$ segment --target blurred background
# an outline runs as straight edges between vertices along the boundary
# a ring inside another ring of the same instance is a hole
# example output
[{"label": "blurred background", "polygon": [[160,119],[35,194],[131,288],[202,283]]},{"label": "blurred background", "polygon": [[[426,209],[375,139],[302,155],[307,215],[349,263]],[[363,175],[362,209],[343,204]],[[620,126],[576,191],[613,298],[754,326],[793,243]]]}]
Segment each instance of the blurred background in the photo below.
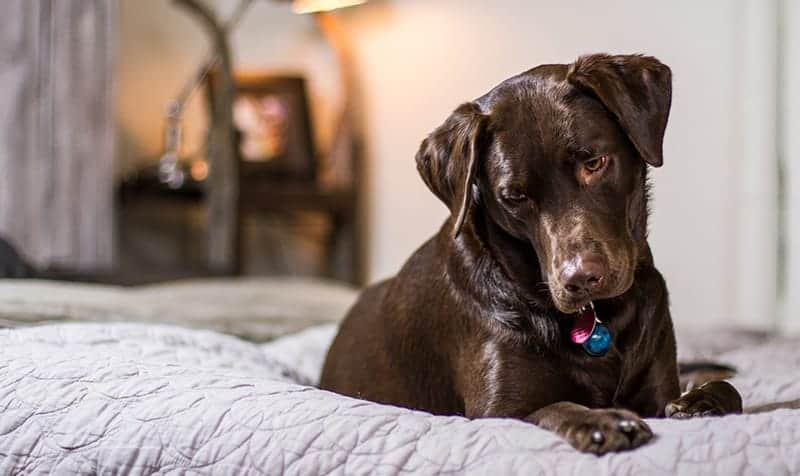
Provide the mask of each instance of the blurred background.
[{"label": "blurred background", "polygon": [[795,86],[800,80],[800,3],[789,0],[708,0],[704,1],[472,0],[271,1],[267,0],[5,0],[0,21],[0,233],[33,268],[16,274],[133,285],[196,276],[280,275],[320,276],[362,285],[393,275],[412,252],[437,230],[448,213],[417,176],[413,157],[421,140],[463,102],[478,97],[503,79],[543,63],[567,63],[588,52],[643,53],[657,57],[673,69],[673,104],[665,141],[665,167],[651,171],[653,196],[650,243],[671,292],[673,317],[680,327],[732,325],[800,332],[800,318],[791,314],[800,301],[800,140],[800,97]]}]

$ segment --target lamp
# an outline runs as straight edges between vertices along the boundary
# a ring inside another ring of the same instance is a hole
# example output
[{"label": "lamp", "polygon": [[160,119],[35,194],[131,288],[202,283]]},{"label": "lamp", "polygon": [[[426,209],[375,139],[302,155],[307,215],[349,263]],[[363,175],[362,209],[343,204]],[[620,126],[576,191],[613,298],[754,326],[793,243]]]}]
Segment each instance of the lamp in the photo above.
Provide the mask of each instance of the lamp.
[{"label": "lamp", "polygon": [[359,161],[361,139],[360,135],[361,129],[358,119],[358,90],[355,77],[355,68],[350,39],[347,30],[336,15],[331,10],[363,4],[367,0],[293,0],[292,8],[295,13],[312,13],[315,21],[325,40],[332,49],[336,57],[343,97],[341,108],[333,139],[325,161],[321,165],[318,175],[319,184],[324,187],[352,187],[352,172],[360,166]]},{"label": "lamp", "polygon": [[292,5],[292,9],[294,13],[302,14],[323,12],[358,5],[365,3],[368,0],[293,0]]}]

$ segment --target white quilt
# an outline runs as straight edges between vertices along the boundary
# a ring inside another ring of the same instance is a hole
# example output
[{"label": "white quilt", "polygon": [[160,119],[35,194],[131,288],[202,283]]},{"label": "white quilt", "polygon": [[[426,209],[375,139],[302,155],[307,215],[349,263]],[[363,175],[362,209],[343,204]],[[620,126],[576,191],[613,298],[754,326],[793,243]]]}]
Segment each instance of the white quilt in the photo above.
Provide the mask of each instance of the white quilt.
[{"label": "white quilt", "polygon": [[[442,417],[346,398],[299,384],[316,381],[324,352],[333,334],[333,326],[318,327],[268,344],[253,344],[212,332],[143,324],[60,324],[0,331],[0,474],[411,474],[563,474],[581,476],[592,474],[638,475],[647,474],[800,474],[800,410],[782,409],[766,413],[682,421],[654,420],[650,423],[657,437],[654,442],[634,451],[597,457],[579,453],[555,436],[532,425],[509,419],[469,420],[457,417]],[[699,353],[739,367],[742,373],[732,381],[742,392],[746,406],[800,399],[798,340],[729,336],[729,352],[705,348]],[[687,348],[685,354],[697,355],[697,349]]]}]

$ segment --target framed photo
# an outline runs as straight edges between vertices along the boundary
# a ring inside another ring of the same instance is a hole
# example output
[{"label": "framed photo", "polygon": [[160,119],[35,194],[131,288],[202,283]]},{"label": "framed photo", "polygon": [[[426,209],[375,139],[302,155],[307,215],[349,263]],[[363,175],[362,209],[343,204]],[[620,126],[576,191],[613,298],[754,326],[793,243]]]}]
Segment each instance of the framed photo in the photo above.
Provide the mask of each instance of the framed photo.
[{"label": "framed photo", "polygon": [[274,178],[310,181],[315,180],[317,167],[312,136],[312,128],[305,79],[299,76],[283,76],[247,73],[235,75],[236,93],[233,102],[233,120],[237,141],[237,151],[243,176],[266,176]]}]

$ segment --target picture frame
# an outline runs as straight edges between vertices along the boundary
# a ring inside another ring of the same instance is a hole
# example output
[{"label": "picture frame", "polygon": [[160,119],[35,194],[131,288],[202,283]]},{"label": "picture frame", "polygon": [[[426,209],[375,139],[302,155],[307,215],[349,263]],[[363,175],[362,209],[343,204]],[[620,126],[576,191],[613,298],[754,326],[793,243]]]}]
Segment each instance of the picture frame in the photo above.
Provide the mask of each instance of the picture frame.
[{"label": "picture frame", "polygon": [[312,125],[305,77],[292,75],[277,75],[266,72],[234,73],[236,90],[233,100],[233,121],[236,138],[236,149],[241,175],[244,179],[253,178],[264,178],[308,182],[315,180],[318,167],[313,140]]}]

